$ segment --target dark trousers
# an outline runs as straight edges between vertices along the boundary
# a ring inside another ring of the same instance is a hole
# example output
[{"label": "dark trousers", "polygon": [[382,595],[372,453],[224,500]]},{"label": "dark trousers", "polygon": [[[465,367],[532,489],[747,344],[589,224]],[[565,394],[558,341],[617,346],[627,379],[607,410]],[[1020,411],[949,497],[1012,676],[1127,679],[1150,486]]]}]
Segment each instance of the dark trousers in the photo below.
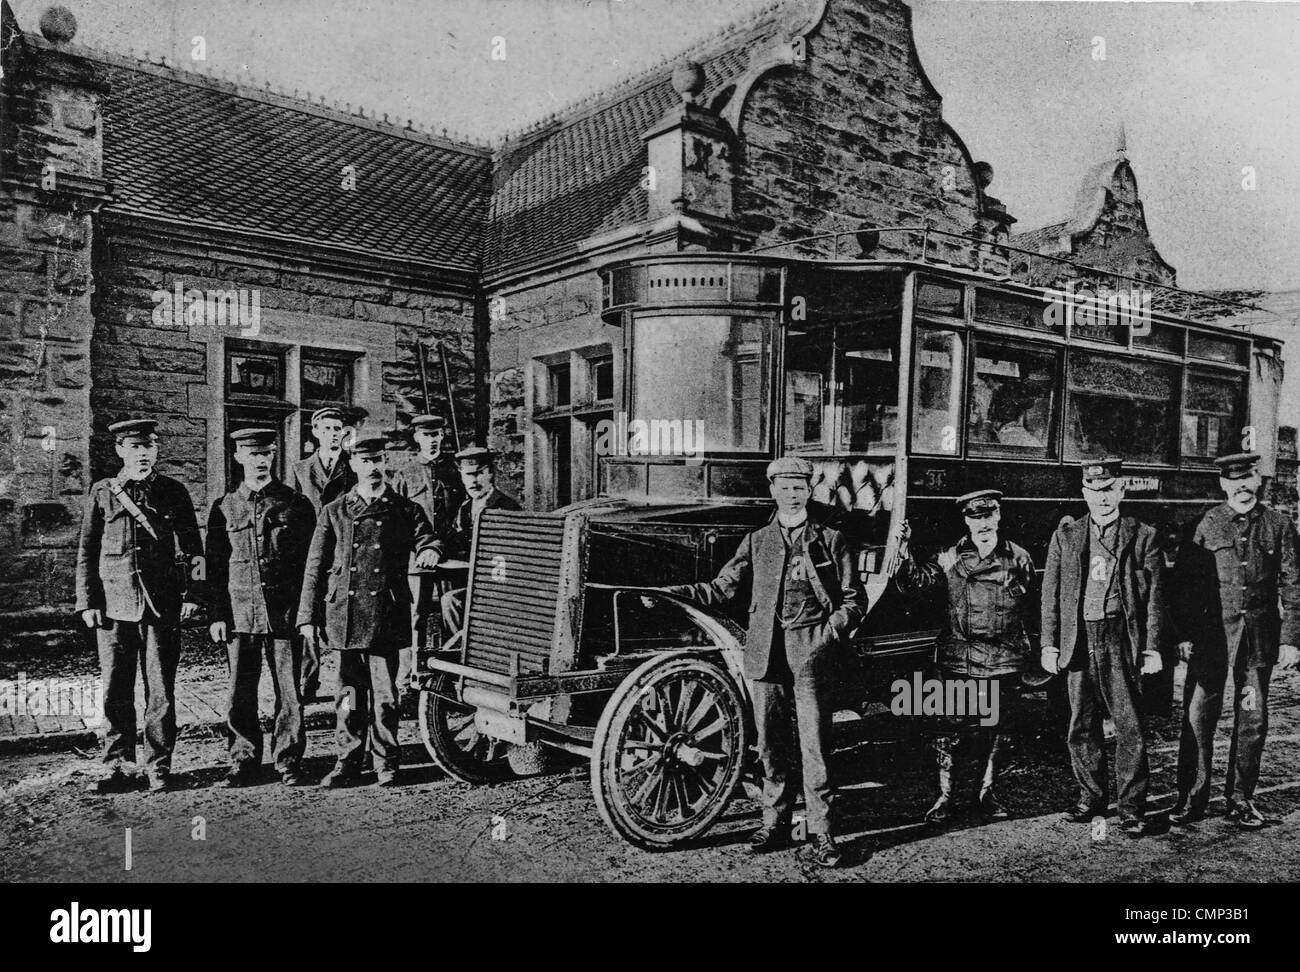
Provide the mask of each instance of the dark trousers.
[{"label": "dark trousers", "polygon": [[1118,807],[1121,818],[1141,817],[1145,813],[1148,767],[1140,694],[1140,676],[1130,653],[1126,623],[1123,617],[1083,623],[1082,638],[1067,672],[1067,685],[1071,710],[1067,738],[1073,770],[1080,787],[1080,804],[1100,810],[1108,805],[1107,765],[1102,721],[1108,712],[1115,725],[1115,765]]},{"label": "dark trousers", "polygon": [[176,736],[174,687],[181,647],[179,626],[176,620],[165,622],[148,612],[139,622],[107,620],[107,627],[96,631],[104,692],[104,716],[105,726],[103,762],[112,765],[135,761],[137,728],[134,692],[137,666],[143,669],[145,696],[145,725],[144,738],[147,771],[169,773]]},{"label": "dark trousers", "polygon": [[227,647],[229,676],[227,733],[231,765],[238,765],[248,760],[254,767],[262,761],[263,739],[259,715],[258,692],[264,656],[270,672],[275,696],[271,749],[274,766],[282,772],[296,768],[305,750],[305,734],[298,681],[301,664],[301,639],[279,638],[266,634],[237,633]]},{"label": "dark trousers", "polygon": [[319,694],[322,669],[320,644],[318,640],[314,641],[295,634],[294,638],[299,644],[301,655],[301,699],[308,699],[316,698]]},{"label": "dark trousers", "polygon": [[808,832],[832,834],[834,791],[827,764],[833,711],[826,692],[830,670],[825,649],[812,655],[810,661],[791,670],[782,658],[809,656],[812,644],[819,636],[819,626],[774,631],[768,672],[764,680],[750,680],[749,687],[753,703],[759,753],[764,775],[762,790],[763,821],[765,826],[787,827],[791,821],[795,797],[794,745],[791,736],[792,719],[797,724]]},{"label": "dark trousers", "polygon": [[[948,769],[955,798],[963,798],[968,784],[977,799],[992,790],[995,780],[998,755],[1018,697],[1019,674],[981,678],[940,670],[935,675],[945,683],[944,699],[959,695],[969,701],[969,694],[965,689],[972,681],[979,685],[988,698],[992,697],[993,683],[997,683],[997,723],[982,726],[979,714],[962,716],[947,714],[936,717],[928,727],[941,769]],[[962,691],[949,691],[948,682],[956,682]]]},{"label": "dark trousers", "polygon": [[368,739],[378,770],[398,769],[400,753],[398,741],[399,715],[397,701],[396,675],[399,663],[399,651],[395,648],[389,652],[373,653],[351,650],[339,651],[339,689],[336,705],[337,764],[358,772]]},{"label": "dark trousers", "polygon": [[[1183,719],[1180,737],[1178,771],[1179,798],[1192,808],[1203,810],[1209,802],[1215,729],[1221,715],[1227,676],[1227,665],[1200,662],[1194,657],[1188,666],[1183,692]],[[1272,667],[1249,668],[1239,665],[1234,672],[1233,722],[1225,783],[1225,795],[1229,801],[1253,799],[1268,726],[1268,693]]]}]

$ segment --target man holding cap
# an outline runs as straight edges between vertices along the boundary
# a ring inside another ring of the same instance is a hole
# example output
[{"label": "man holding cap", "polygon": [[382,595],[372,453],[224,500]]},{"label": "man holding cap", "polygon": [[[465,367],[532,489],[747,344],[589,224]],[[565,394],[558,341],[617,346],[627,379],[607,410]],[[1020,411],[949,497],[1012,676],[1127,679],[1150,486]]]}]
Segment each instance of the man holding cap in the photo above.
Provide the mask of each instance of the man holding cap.
[{"label": "man holding cap", "polygon": [[1228,819],[1245,829],[1259,829],[1266,821],[1253,802],[1268,725],[1268,688],[1274,666],[1289,670],[1298,664],[1300,638],[1300,539],[1290,518],[1265,506],[1258,498],[1262,483],[1258,453],[1240,453],[1216,459],[1226,502],[1209,509],[1196,528],[1192,543],[1206,552],[1203,576],[1189,577],[1195,595],[1187,598],[1187,614],[1180,625],[1180,657],[1187,662],[1178,772],[1178,799],[1169,820],[1180,827],[1203,818],[1209,801],[1214,731],[1220,716],[1228,672],[1234,677],[1233,722],[1225,784]]},{"label": "man holding cap", "polygon": [[[447,558],[469,559],[474,527],[484,509],[500,509],[516,511],[522,509],[515,499],[497,488],[495,484],[495,451],[475,445],[456,453],[461,479],[466,495],[448,529],[435,543],[439,560]],[[465,589],[461,588],[445,593],[441,599],[443,621],[449,633],[457,631],[462,627]]]},{"label": "man holding cap", "polygon": [[237,788],[254,782],[261,765],[263,743],[257,695],[264,655],[270,671],[276,699],[270,755],[285,785],[300,785],[299,765],[306,745],[298,683],[302,650],[295,636],[295,619],[308,549],[315,523],[315,512],[306,497],[273,478],[277,434],[271,429],[246,428],[231,433],[236,460],[244,472],[240,485],[213,504],[207,524],[206,550],[210,598],[210,635],[214,643],[226,645],[230,681],[227,717],[230,768],[226,784]]},{"label": "man holding cap", "polygon": [[131,419],[108,426],[123,467],[116,476],[94,482],[87,499],[80,537],[76,573],[76,608],[87,627],[96,629],[104,691],[104,760],[109,772],[94,787],[100,793],[120,791],[130,787],[122,765],[135,762],[136,720],[134,693],[137,664],[142,665],[145,685],[145,733],[146,770],[150,789],[163,790],[171,787],[171,759],[176,737],[174,686],[181,648],[180,622],[190,620],[199,609],[202,547],[192,500],[182,483],[155,471],[158,454],[157,421]]},{"label": "man holding cap", "polygon": [[[350,488],[356,481],[347,452],[341,447],[352,422],[351,416],[338,406],[327,406],[313,412],[310,431],[318,446],[313,454],[292,463],[289,485],[307,498],[317,514],[327,504]],[[320,680],[320,644],[310,642],[303,645],[302,684],[302,698],[309,701],[318,697]]]},{"label": "man holding cap", "polygon": [[410,596],[406,571],[413,551],[417,568],[431,568],[436,562],[433,529],[420,506],[396,494],[385,481],[385,440],[377,437],[356,441],[349,459],[357,484],[321,509],[310,545],[297,619],[304,638],[318,640],[324,627],[326,644],[340,654],[336,716],[337,762],[320,785],[331,788],[349,785],[358,781],[369,728],[369,741],[377,766],[379,786],[395,785],[400,758],[396,677],[399,650],[408,644],[410,633]]},{"label": "man holding cap", "polygon": [[[768,524],[746,536],[733,556],[712,581],[662,589],[712,607],[729,600],[748,585],[750,592],[749,623],[744,652],[744,667],[753,704],[763,776],[763,824],[750,840],[751,851],[761,853],[788,847],[795,795],[790,764],[795,758],[790,732],[791,707],[798,726],[808,830],[813,839],[817,864],[838,867],[843,857],[832,836],[835,790],[827,768],[832,714],[831,698],[838,654],[847,649],[848,638],[866,614],[867,598],[846,540],[840,532],[810,520],[807,511],[813,467],[806,459],[785,456],[768,464],[767,477],[776,512]],[[652,597],[642,601],[652,608]]]},{"label": "man holding cap", "polygon": [[1083,495],[1089,510],[1088,516],[1061,519],[1048,547],[1041,599],[1041,665],[1049,674],[1065,670],[1071,712],[1067,737],[1073,770],[1081,791],[1078,804],[1063,816],[1071,822],[1087,822],[1106,813],[1108,788],[1102,719],[1108,712],[1115,725],[1117,801],[1123,832],[1134,839],[1143,835],[1148,769],[1141,701],[1140,675],[1159,673],[1163,664],[1158,650],[1161,643],[1163,560],[1155,529],[1119,512],[1125,490],[1121,459],[1113,457],[1082,462]]},{"label": "man holding cap", "polygon": [[[432,524],[436,537],[444,537],[452,530],[456,514],[465,497],[465,492],[455,474],[447,468],[444,456],[445,420],[436,415],[419,415],[411,420],[412,433],[418,449],[416,461],[396,473],[392,480],[394,492],[419,504]],[[429,621],[437,606],[435,575],[413,573],[409,577],[413,602],[413,625],[411,646],[402,652],[398,678],[399,691],[406,693],[415,667],[416,652],[427,645]]]},{"label": "man holding cap", "polygon": [[[1018,692],[1021,673],[1032,664],[1031,647],[1025,625],[1025,613],[1035,575],[1032,559],[1024,548],[999,537],[1001,492],[991,488],[968,493],[957,500],[968,531],[955,545],[940,552],[933,561],[920,565],[911,559],[905,537],[895,584],[903,593],[919,593],[942,583],[947,591],[948,610],[945,628],[935,647],[935,664],[942,680],[966,683],[976,679],[980,692],[993,701],[995,722],[986,726],[978,713],[944,713],[933,741],[938,764],[940,795],[925,816],[927,823],[944,823],[962,797],[962,782],[967,775],[980,781],[974,804],[985,819],[996,820],[1009,816],[994,792],[997,754],[1003,739],[1000,727],[1007,722],[1009,705]],[[943,698],[962,698],[966,692],[946,688]]]}]

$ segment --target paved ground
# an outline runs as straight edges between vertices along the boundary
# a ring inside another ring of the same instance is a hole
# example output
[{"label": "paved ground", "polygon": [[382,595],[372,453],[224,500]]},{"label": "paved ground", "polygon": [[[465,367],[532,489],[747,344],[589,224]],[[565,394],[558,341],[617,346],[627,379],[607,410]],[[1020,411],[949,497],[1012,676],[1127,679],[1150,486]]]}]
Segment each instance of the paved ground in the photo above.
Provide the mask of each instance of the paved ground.
[{"label": "paved ground", "polygon": [[[102,717],[93,703],[99,702],[97,663],[88,651],[55,662],[31,655],[0,658],[0,755],[58,749],[94,749]],[[178,728],[224,724],[228,676],[222,651],[200,641],[197,633],[189,632],[175,690]],[[268,676],[264,674],[260,687],[260,709],[265,719],[274,711],[274,693]],[[309,703],[306,714],[314,726],[332,718],[332,702]],[[144,705],[143,682],[137,679],[136,690],[137,711],[142,716]],[[325,691],[331,686],[336,663],[329,655]],[[44,695],[54,690],[62,697],[59,705],[47,704]],[[31,695],[38,682],[42,696]]]},{"label": "paved ground", "polygon": [[[221,789],[223,743],[214,728],[193,725],[183,730],[174,763],[186,788],[176,793],[91,796],[85,792],[96,766],[92,752],[30,753],[0,759],[0,880],[7,881],[518,881],[949,881],[1004,880],[1130,881],[1295,880],[1300,873],[1300,672],[1275,676],[1273,718],[1259,797],[1271,823],[1263,832],[1243,833],[1216,816],[1185,832],[1169,831],[1157,817],[1152,835],[1138,841],[1057,820],[1057,813],[1074,795],[1063,743],[1042,701],[1030,706],[1016,732],[1001,793],[1016,819],[988,826],[966,821],[936,833],[914,824],[934,795],[931,761],[914,730],[915,721],[880,713],[844,726],[836,764],[846,785],[842,804],[852,865],[834,873],[813,867],[804,849],[753,858],[742,843],[758,819],[753,803],[737,799],[722,822],[695,847],[654,855],[630,847],[607,831],[596,815],[584,769],[477,789],[446,780],[429,764],[410,723],[404,724],[405,785],[389,791],[367,786],[349,790],[287,789],[273,782],[244,790]],[[1151,744],[1154,810],[1172,802],[1176,725],[1156,723]],[[321,776],[332,762],[330,731],[310,731],[307,770]],[[131,870],[125,868],[126,829],[131,828]],[[1220,733],[1218,780],[1228,745]]]}]

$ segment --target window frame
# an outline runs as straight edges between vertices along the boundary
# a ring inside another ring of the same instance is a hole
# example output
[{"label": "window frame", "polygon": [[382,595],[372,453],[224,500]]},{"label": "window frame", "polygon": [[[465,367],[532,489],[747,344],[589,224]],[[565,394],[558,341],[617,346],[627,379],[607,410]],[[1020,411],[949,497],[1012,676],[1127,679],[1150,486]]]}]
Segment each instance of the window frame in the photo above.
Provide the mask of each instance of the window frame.
[{"label": "window frame", "polygon": [[[1009,335],[972,328],[968,341],[967,356],[968,360],[962,426],[963,458],[969,461],[1002,463],[1009,462],[1060,465],[1064,460],[1065,397],[1068,386],[1066,371],[1068,355],[1066,345],[1030,340],[1025,332]],[[976,362],[981,342],[985,337],[1002,346],[1042,354],[1049,354],[1055,359],[1056,373],[1054,391],[1058,393],[1049,418],[1050,436],[1046,448],[1056,454],[1045,456],[1009,455],[977,455],[970,449],[969,432],[969,415],[971,391],[974,387]]]}]

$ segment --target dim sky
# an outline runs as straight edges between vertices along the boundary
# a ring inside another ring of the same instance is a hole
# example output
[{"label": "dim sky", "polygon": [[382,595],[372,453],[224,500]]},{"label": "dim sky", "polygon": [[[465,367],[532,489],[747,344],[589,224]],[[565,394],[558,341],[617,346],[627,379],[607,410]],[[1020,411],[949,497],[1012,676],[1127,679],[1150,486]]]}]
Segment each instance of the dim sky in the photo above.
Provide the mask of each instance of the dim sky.
[{"label": "dim sky", "polygon": [[[976,157],[994,165],[991,193],[1006,202],[1022,231],[1068,215],[1085,167],[1109,154],[1122,121],[1153,238],[1186,287],[1300,288],[1300,3],[1064,3],[913,0],[916,41],[922,64],[944,99],[944,114]],[[204,36],[208,68],[236,80],[300,90],[490,141],[681,49],[766,0],[63,0],[80,21],[77,41],[111,50],[144,52],[190,67],[191,37]],[[34,30],[48,0],[10,0],[24,28]],[[493,37],[505,38],[505,60],[491,60]],[[1242,189],[1244,166],[1255,168],[1256,190]]]}]

